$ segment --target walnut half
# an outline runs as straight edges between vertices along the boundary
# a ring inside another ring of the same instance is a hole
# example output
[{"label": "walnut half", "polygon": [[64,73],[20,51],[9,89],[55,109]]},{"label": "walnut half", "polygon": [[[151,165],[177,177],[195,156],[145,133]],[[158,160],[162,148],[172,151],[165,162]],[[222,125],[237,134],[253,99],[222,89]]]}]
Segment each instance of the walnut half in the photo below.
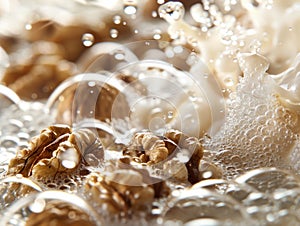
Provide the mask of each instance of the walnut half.
[{"label": "walnut half", "polygon": [[[129,156],[134,162],[150,165],[156,164],[164,161],[163,166],[164,170],[172,174],[176,178],[182,180],[188,179],[189,182],[193,184],[200,180],[198,168],[200,161],[203,156],[203,148],[197,138],[189,137],[181,132],[176,130],[169,130],[161,137],[147,131],[138,133],[136,133],[128,147],[123,150],[123,156]],[[172,168],[180,168],[180,172]]]},{"label": "walnut half", "polygon": [[103,151],[101,142],[95,134],[90,129],[80,129],[74,132],[70,127],[63,125],[55,125],[43,130],[39,136],[32,138],[29,147],[22,150],[17,153],[16,157],[11,160],[8,169],[8,175],[22,174],[25,178],[31,176],[34,178],[55,178],[56,174],[65,173],[70,174],[83,167],[80,166],[92,165],[95,164],[95,159],[100,161],[103,157]]}]

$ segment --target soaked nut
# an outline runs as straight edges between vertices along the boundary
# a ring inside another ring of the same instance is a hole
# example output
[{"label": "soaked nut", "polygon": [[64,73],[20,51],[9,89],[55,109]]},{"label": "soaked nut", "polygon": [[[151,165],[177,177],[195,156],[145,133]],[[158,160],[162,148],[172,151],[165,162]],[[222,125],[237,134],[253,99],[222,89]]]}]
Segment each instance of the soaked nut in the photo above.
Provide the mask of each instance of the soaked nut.
[{"label": "soaked nut", "polygon": [[136,133],[132,140],[132,141],[129,147],[124,150],[123,153],[125,156],[128,155],[132,157],[137,157],[140,161],[141,162],[150,164],[154,164],[160,162],[164,160],[168,157],[169,153],[169,151],[165,145],[164,141],[160,138],[150,132],[143,132],[139,133]]},{"label": "soaked nut", "polygon": [[150,210],[155,195],[153,187],[144,183],[142,175],[136,171],[130,170],[117,170],[107,175],[102,175],[98,173],[93,173],[89,174],[85,182],[84,187],[86,194],[88,194],[90,199],[93,200],[93,203],[109,213],[116,215],[122,214],[129,215],[133,211],[141,211],[146,212]]},{"label": "soaked nut", "polygon": [[176,130],[169,130],[165,135],[166,137],[176,143],[181,149],[181,151],[186,150],[189,155],[189,159],[187,163],[186,161],[186,165],[188,172],[188,176],[189,174],[188,180],[193,184],[199,181],[200,180],[199,175],[198,168],[201,158],[202,160],[203,154],[203,148],[201,144],[196,137],[189,137],[181,132]]},{"label": "soaked nut", "polygon": [[6,207],[13,203],[16,200],[33,193],[38,191],[30,186],[20,183],[8,183],[10,184],[0,186],[0,211],[2,211],[2,208]]},{"label": "soaked nut", "polygon": [[[103,122],[107,122],[111,120],[113,115],[113,119],[123,118],[128,115],[129,110],[129,106],[125,95],[117,88],[113,85],[101,81],[93,80],[88,81],[84,80],[79,82],[72,80],[71,84],[65,89],[60,94],[55,103],[56,111],[56,118],[55,116],[56,123],[61,123],[71,125],[74,121],[77,122],[83,120],[87,118],[93,118],[99,120]],[[106,136],[99,129],[99,136],[101,137]],[[80,76],[84,74],[78,75]]]},{"label": "soaked nut", "polygon": [[[72,131],[70,127],[62,125],[55,125],[43,130],[40,135],[35,137],[32,139],[28,148],[23,149],[17,153],[16,157],[11,160],[8,169],[8,175],[21,174],[26,177],[32,176],[34,178],[55,178],[58,174],[62,174],[64,173],[69,174],[74,172],[78,169],[83,168],[79,166],[91,165],[96,166],[103,157],[103,152],[101,143],[95,134],[91,131],[87,129],[81,129],[77,131]],[[95,158],[99,160],[96,165],[95,164]],[[90,158],[92,154],[94,158]]]},{"label": "soaked nut", "polygon": [[57,44],[61,45],[65,53],[63,57],[68,60],[72,61],[76,61],[81,54],[83,53],[86,48],[82,42],[82,37],[84,33],[92,34],[96,43],[103,40],[102,36],[100,32],[95,30],[88,26],[80,25],[81,24],[67,26],[61,25],[56,22],[49,20],[41,20],[31,24],[31,29],[25,32],[25,37],[28,41],[33,42],[41,40],[57,43]]},{"label": "soaked nut", "polygon": [[9,66],[4,73],[1,82],[13,90],[22,98],[26,100],[31,100],[47,98],[60,83],[75,73],[75,68],[73,64],[62,57],[63,52],[57,44],[45,42],[39,42],[31,45],[29,51],[32,55],[28,59],[14,60],[14,63]]},{"label": "soaked nut", "polygon": [[163,169],[167,174],[172,176],[175,179],[183,182],[188,180],[188,171],[184,163],[181,162],[177,160],[172,159],[164,163],[163,168]]},{"label": "soaked nut", "polygon": [[142,163],[141,164],[134,161],[133,161],[131,157],[127,156],[116,159],[111,159],[105,163],[105,171],[108,172],[112,172],[112,173],[119,170],[126,170],[135,171],[142,176],[142,182],[154,188],[155,198],[159,198],[166,197],[170,194],[170,189],[165,180],[163,180],[160,178],[154,175],[152,175],[148,168]]},{"label": "soaked nut", "polygon": [[[166,160],[169,156],[174,155],[176,159],[185,164],[186,169],[188,173],[188,179],[192,184],[199,181],[199,176],[198,167],[201,159],[203,155],[203,149],[200,143],[197,138],[185,136],[182,132],[175,130],[168,130],[164,135],[164,137],[159,137],[150,132],[146,132],[136,133],[131,142],[129,146],[123,150],[123,155],[131,157],[133,161],[140,163],[147,163],[148,165],[152,165]],[[164,167],[172,166],[172,164],[180,164],[179,163],[172,163],[167,163]],[[176,174],[174,170],[170,169],[171,174]],[[182,176],[177,175],[177,176],[182,178],[185,176],[181,175]],[[172,153],[176,150],[176,153]],[[184,173],[185,171],[180,172]]]},{"label": "soaked nut", "polygon": [[96,223],[91,220],[88,214],[73,206],[65,203],[54,201],[47,203],[43,211],[39,213],[34,213],[30,214],[26,222],[25,226],[58,226],[62,225],[67,226],[96,226]]},{"label": "soaked nut", "polygon": [[202,160],[199,165],[199,175],[201,179],[201,180],[210,179],[221,179],[222,177],[222,170],[216,165],[211,162],[210,162],[203,160]]},{"label": "soaked nut", "polygon": [[[114,117],[118,117],[122,118],[125,113],[126,115],[129,111],[129,107],[126,99],[124,95],[117,89],[110,85],[106,83],[103,84],[95,83],[96,86],[90,87],[89,82],[82,82],[79,84],[75,84],[66,89],[62,94],[57,107],[57,111],[56,122],[72,125],[72,119],[76,118],[78,121],[91,117],[105,122],[111,119],[112,114],[112,110],[114,110]],[[73,109],[75,105],[76,109]]]}]

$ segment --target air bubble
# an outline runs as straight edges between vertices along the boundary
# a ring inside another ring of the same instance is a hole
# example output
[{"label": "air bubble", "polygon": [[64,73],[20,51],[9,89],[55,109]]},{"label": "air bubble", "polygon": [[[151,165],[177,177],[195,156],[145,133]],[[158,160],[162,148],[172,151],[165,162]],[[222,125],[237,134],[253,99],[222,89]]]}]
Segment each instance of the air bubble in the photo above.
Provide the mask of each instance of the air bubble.
[{"label": "air bubble", "polygon": [[158,15],[156,11],[152,11],[152,14],[151,14],[153,18],[156,18]]},{"label": "air bubble", "polygon": [[162,35],[161,37],[161,30],[157,29],[154,31],[154,33],[153,37],[156,41],[157,40],[161,39]]},{"label": "air bubble", "polygon": [[79,154],[75,148],[70,148],[66,150],[60,155],[57,157],[60,159],[63,166],[68,169],[72,169],[76,167],[78,164],[80,160],[79,158],[80,158]]},{"label": "air bubble", "polygon": [[173,111],[169,111],[168,114],[168,118],[171,119],[172,119],[174,115]]},{"label": "air bubble", "polygon": [[29,207],[30,210],[35,213],[41,213],[44,209],[46,205],[46,203],[44,199],[35,199],[34,201]]},{"label": "air bubble", "polygon": [[82,38],[82,42],[84,46],[89,47],[93,45],[94,43],[94,37],[93,35],[89,33],[84,33],[86,34],[83,34]]},{"label": "air bubble", "polygon": [[137,7],[133,5],[126,5],[124,8],[124,13],[128,15],[132,15],[136,14],[137,11]]},{"label": "air bubble", "polygon": [[114,54],[115,59],[118,60],[124,60],[125,58],[124,52],[118,51]]},{"label": "air bubble", "polygon": [[110,37],[114,39],[117,38],[119,33],[118,30],[114,29],[111,29],[110,32]]},{"label": "air bubble", "polygon": [[29,23],[25,25],[25,29],[29,31],[30,30],[32,29],[32,25]]},{"label": "air bubble", "polygon": [[113,22],[116,24],[120,24],[122,19],[121,16],[117,15],[115,15],[113,19]]},{"label": "air bubble", "polygon": [[94,81],[89,81],[88,84],[89,87],[95,87],[96,86],[96,82]]}]

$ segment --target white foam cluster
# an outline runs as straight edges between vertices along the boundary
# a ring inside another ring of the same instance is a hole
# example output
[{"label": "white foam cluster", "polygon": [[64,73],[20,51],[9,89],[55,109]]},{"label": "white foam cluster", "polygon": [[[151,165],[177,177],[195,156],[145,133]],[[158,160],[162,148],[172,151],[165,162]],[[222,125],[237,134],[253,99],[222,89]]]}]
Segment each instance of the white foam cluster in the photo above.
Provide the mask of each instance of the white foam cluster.
[{"label": "white foam cluster", "polygon": [[[239,63],[244,75],[239,84],[236,92],[230,95],[228,107],[228,114],[226,118],[225,123],[218,134],[209,142],[208,148],[213,150],[214,154],[212,161],[217,163],[225,172],[224,176],[230,178],[252,169],[263,167],[268,167],[291,168],[289,161],[292,152],[297,141],[298,121],[298,112],[291,108],[285,107],[279,99],[280,95],[274,87],[278,86],[271,77],[271,76],[265,73],[269,66],[267,60],[262,56],[248,54],[239,57]],[[288,71],[284,74],[288,75]]]}]

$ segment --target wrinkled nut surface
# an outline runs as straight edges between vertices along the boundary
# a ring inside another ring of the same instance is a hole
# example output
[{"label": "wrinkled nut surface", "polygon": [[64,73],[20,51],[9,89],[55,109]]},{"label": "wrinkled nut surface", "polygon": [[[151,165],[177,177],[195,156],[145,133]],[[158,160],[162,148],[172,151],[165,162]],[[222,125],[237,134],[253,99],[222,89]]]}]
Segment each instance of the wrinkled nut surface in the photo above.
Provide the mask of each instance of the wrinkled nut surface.
[{"label": "wrinkled nut surface", "polygon": [[[6,186],[2,185],[0,187],[0,210],[1,212],[2,208],[6,207],[5,205],[9,205],[8,206],[16,200],[21,198],[27,195],[37,191],[31,187],[30,186],[19,183],[10,183],[10,184]],[[2,204],[6,203],[3,206]]]},{"label": "wrinkled nut surface", "polygon": [[29,50],[32,54],[29,58],[15,61],[7,68],[1,80],[1,82],[16,92],[22,99],[29,100],[33,100],[47,98],[60,83],[69,77],[76,73],[74,64],[62,58],[63,51],[61,51],[61,47],[53,43],[43,42],[38,42],[31,45]]},{"label": "wrinkled nut surface", "polygon": [[101,143],[95,134],[91,131],[87,129],[81,129],[77,131],[72,131],[70,127],[62,125],[55,125],[43,130],[40,135],[33,138],[30,142],[29,147],[23,149],[17,153],[16,157],[11,160],[8,169],[8,175],[12,175],[21,174],[26,177],[31,176],[38,179],[47,177],[53,178],[60,173],[65,173],[69,174],[74,172],[83,165],[90,165],[95,166],[95,160],[101,160],[103,157],[103,152]]},{"label": "wrinkled nut surface", "polygon": [[[193,184],[199,181],[199,176],[198,167],[201,159],[203,155],[203,148],[197,138],[187,136],[181,132],[176,130],[170,130],[165,133],[163,137],[160,137],[150,132],[146,132],[136,133],[131,142],[129,146],[123,150],[123,155],[131,157],[133,161],[140,163],[146,163],[149,165],[155,164],[161,162],[165,160],[170,161],[166,159],[172,155],[180,162],[184,163],[188,174],[188,181]],[[168,170],[170,174],[172,171],[176,177],[181,178],[182,181],[185,177],[184,175],[185,171],[180,165],[181,169],[180,171],[173,169]],[[166,169],[171,166],[175,164],[175,163],[164,163],[164,168]],[[176,163],[179,166],[180,163]]]},{"label": "wrinkled nut surface", "polygon": [[117,170],[107,175],[102,175],[99,173],[92,173],[88,175],[84,184],[84,188],[86,193],[96,206],[101,208],[109,214],[120,215],[118,214],[130,215],[130,213],[137,211],[147,212],[149,211],[154,200],[155,193],[153,187],[144,183],[142,175],[135,171],[131,170]]},{"label": "wrinkled nut surface", "polygon": [[56,201],[52,201],[47,203],[43,211],[39,213],[34,213],[30,214],[26,222],[25,226],[80,226],[96,226],[96,223],[91,220],[88,214],[77,208],[68,204]]}]

